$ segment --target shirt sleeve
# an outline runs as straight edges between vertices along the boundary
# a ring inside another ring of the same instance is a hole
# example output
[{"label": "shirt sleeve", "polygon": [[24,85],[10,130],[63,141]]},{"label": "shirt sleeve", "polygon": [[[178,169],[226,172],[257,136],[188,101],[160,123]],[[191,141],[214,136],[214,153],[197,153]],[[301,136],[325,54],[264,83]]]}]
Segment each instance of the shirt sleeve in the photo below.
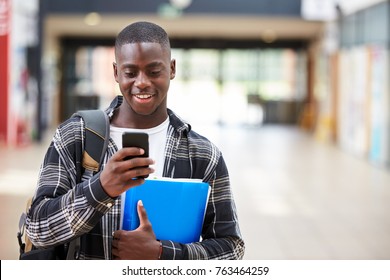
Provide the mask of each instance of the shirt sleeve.
[{"label": "shirt sleeve", "polygon": [[40,169],[36,193],[35,193],[32,205],[28,213],[27,222],[27,234],[36,247],[45,247],[62,244],[69,241],[73,238],[89,231],[114,204],[114,200],[105,193],[101,185],[99,178],[99,173],[94,175],[90,174],[89,178],[79,183],[76,175],[81,172],[82,148],[83,140],[82,121],[77,121],[73,120],[64,123],[57,129]]}]

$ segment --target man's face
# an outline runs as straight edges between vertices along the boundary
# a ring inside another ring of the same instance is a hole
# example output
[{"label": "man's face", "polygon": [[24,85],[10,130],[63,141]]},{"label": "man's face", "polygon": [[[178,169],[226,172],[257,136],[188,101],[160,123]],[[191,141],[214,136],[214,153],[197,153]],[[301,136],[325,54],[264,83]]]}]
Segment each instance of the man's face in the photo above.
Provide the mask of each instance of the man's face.
[{"label": "man's face", "polygon": [[170,80],[175,77],[175,61],[170,59],[170,55],[168,51],[163,49],[159,43],[132,43],[123,45],[116,53],[116,63],[114,63],[114,71],[115,79],[125,100],[135,115],[144,116],[149,116],[153,115],[160,116],[163,111],[166,115],[167,99],[167,93],[169,88]]}]

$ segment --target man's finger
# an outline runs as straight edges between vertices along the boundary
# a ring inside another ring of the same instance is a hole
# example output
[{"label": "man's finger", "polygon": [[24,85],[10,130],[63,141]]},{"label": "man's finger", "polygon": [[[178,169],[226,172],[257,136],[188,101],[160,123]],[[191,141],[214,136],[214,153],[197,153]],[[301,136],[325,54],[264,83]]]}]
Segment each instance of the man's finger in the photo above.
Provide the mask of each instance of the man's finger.
[{"label": "man's finger", "polygon": [[150,222],[147,215],[146,211],[141,200],[139,200],[137,204],[137,209],[140,222],[140,227],[146,226],[150,226]]},{"label": "man's finger", "polygon": [[120,240],[120,236],[122,235],[123,230],[118,230],[116,232],[115,230],[112,234],[113,238],[113,240]]}]

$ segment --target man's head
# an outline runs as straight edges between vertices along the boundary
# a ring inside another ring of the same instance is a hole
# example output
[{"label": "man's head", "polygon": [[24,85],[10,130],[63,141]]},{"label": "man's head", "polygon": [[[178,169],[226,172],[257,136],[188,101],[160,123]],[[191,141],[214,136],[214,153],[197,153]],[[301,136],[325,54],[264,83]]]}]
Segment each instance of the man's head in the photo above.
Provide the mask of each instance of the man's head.
[{"label": "man's head", "polygon": [[163,49],[167,51],[170,56],[170,43],[169,38],[166,32],[163,28],[156,24],[149,22],[142,21],[133,23],[125,27],[117,36],[115,43],[115,56],[123,45],[127,44],[138,43],[157,43],[161,45]]},{"label": "man's head", "polygon": [[136,128],[145,128],[152,127],[161,123],[167,118],[167,95],[170,83],[175,76],[175,60],[171,58],[170,44],[168,36],[164,29],[155,24],[147,22],[136,22],[124,28],[117,36],[115,47],[115,52],[114,75],[123,96],[126,102],[122,104],[119,117],[122,121],[121,125]]}]

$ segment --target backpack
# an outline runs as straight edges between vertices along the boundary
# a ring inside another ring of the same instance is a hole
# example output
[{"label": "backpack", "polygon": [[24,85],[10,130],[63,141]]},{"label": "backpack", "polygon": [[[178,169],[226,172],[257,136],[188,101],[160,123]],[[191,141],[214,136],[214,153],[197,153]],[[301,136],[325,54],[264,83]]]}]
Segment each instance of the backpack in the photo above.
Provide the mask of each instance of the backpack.
[{"label": "backpack", "polygon": [[[109,133],[109,120],[107,115],[104,111],[96,109],[98,110],[84,110],[74,113],[72,117],[80,117],[83,119],[85,127],[85,143],[82,160],[83,168],[97,172],[103,160],[108,145]],[[27,199],[27,206],[25,212],[22,213],[19,222],[19,231],[17,232],[17,236],[19,247],[19,259],[23,260],[44,259],[78,259],[80,246],[80,236],[69,243],[45,249],[41,249],[35,248],[24,231],[25,231],[27,214],[31,206],[32,198]],[[81,182],[82,174],[77,174],[78,182]]]}]

